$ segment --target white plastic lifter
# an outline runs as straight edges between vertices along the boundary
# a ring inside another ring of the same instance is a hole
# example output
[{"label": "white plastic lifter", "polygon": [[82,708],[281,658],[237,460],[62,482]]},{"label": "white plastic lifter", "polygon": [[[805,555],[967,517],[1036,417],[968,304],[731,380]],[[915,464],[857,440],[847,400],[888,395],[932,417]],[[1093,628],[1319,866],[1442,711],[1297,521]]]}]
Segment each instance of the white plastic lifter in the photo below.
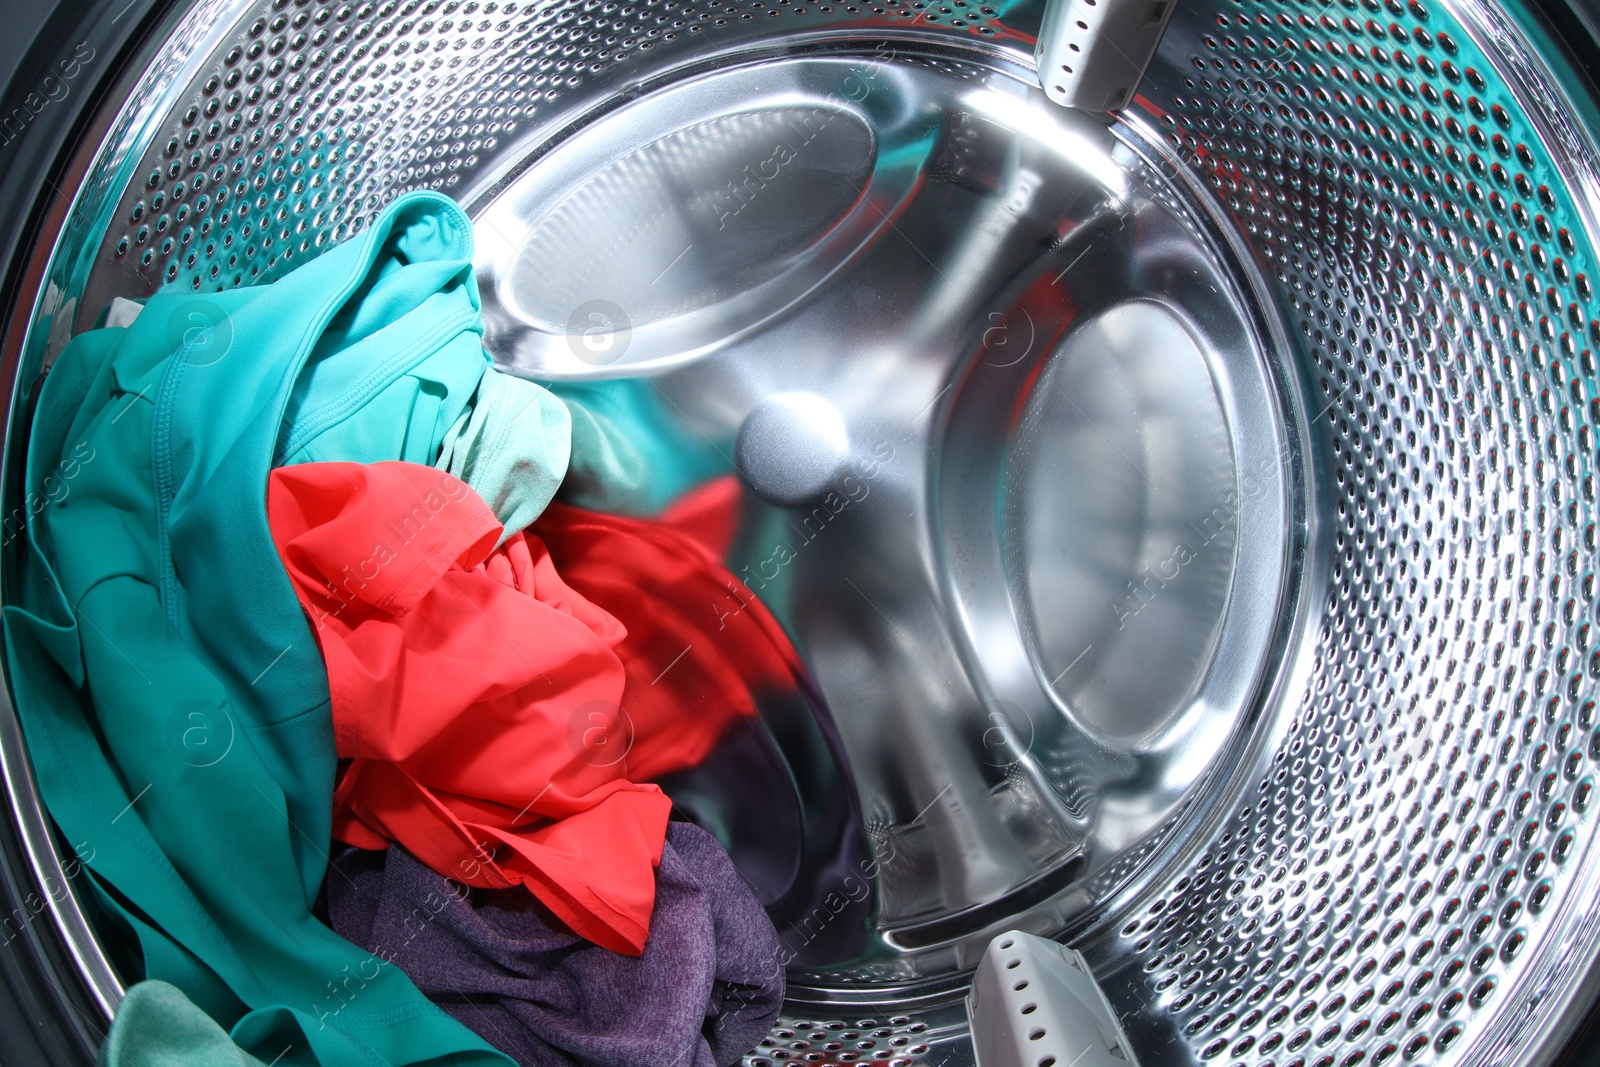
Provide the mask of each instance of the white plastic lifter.
[{"label": "white plastic lifter", "polygon": [[977,968],[966,1005],[978,1067],[1139,1067],[1117,1016],[1079,953],[1048,939],[1013,930],[993,938]]},{"label": "white plastic lifter", "polygon": [[1050,99],[1064,106],[1099,112],[1121,110],[1132,101],[1172,16],[1177,0],[1048,0],[1035,52],[1040,82]]}]

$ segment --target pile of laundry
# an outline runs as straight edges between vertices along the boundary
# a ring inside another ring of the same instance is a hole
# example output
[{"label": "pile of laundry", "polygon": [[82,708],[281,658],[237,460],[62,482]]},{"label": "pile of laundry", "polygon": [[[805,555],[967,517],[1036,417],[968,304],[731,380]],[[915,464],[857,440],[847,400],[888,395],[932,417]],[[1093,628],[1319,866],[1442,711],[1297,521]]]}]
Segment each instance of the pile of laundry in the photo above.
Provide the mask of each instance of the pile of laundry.
[{"label": "pile of laundry", "polygon": [[[96,932],[131,985],[100,1055],[104,1064],[498,1064],[726,1067],[767,1033],[783,997],[782,953],[772,922],[715,837],[682,817],[654,781],[700,764],[730,727],[755,715],[762,694],[795,689],[797,655],[775,620],[721,563],[739,493],[731,477],[711,481],[659,509],[647,450],[600,410],[494,368],[483,348],[469,219],[448,198],[421,192],[394,201],[368,229],[271,284],[204,297],[158,294],[128,323],[77,336],[50,366],[33,405],[26,491],[37,500],[4,626],[14,689],[41,792],[65,847],[83,857]],[[746,610],[720,610],[733,589]]]}]

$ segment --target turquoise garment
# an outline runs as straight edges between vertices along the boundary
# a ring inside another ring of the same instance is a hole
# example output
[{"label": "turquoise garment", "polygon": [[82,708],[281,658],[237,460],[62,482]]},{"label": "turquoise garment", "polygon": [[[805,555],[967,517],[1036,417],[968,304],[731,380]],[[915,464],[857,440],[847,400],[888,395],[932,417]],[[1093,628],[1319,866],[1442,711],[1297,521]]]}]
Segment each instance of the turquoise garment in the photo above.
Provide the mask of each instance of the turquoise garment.
[{"label": "turquoise garment", "polygon": [[681,494],[732,469],[733,439],[711,440],[693,428],[648,379],[624,378],[593,381],[553,383],[550,387],[572,410],[572,456],[568,477],[559,494],[562,501],[595,510],[635,516],[653,516]]},{"label": "turquoise garment", "polygon": [[485,500],[504,527],[496,546],[530,526],[549,504],[568,469],[573,420],[563,402],[536,383],[491,370],[483,374],[471,410],[461,415],[445,436],[434,465],[464,481]]},{"label": "turquoise garment", "polygon": [[241,1049],[230,1036],[176,987],[161,981],[144,981],[131,987],[120,1005],[97,1059],[97,1067],[265,1067],[265,1062]]},{"label": "turquoise garment", "polygon": [[166,293],[152,299],[131,327],[86,333],[67,346],[45,380],[34,414],[26,480],[27,499],[49,502],[31,523],[4,623],[13,689],[41,792],[56,824],[96,879],[97,905],[135,938],[146,977],[172,982],[254,1055],[283,1064],[509,1064],[509,1060],[429,1003],[397,969],[335,935],[309,911],[326,866],[335,760],[324,666],[268,534],[263,491],[274,458],[426,461],[465,406],[484,369],[468,220],[453,203],[434,194],[414,194],[394,202],[363,236],[331,250],[275,284],[201,298]]},{"label": "turquoise garment", "polygon": [[432,462],[444,434],[466,406],[489,361],[482,349],[478,294],[470,266],[471,226],[453,202],[426,196],[385,212],[386,230],[337,247],[273,285],[217,295],[233,338],[226,353],[166,361],[162,345],[142,345],[141,326],[160,332],[164,316],[153,300],[131,329],[118,365],[158,359],[160,377],[134,383],[155,398],[152,449],[159,489],[161,601],[174,625],[238,703],[242,723],[284,791],[308,905],[320,886],[326,860],[316,843],[329,840],[334,752],[324,664],[271,541],[263,505],[268,466],[319,460]]}]

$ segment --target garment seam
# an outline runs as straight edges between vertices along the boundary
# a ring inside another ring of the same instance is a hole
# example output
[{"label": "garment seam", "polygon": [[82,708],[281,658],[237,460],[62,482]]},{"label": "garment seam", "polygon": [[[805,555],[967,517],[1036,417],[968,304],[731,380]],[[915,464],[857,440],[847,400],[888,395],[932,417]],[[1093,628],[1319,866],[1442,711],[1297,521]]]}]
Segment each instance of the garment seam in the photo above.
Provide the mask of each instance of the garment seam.
[{"label": "garment seam", "polygon": [[[345,392],[309,413],[302,414],[295,422],[291,431],[280,447],[274,449],[273,465],[280,465],[312,440],[365,404],[380,392],[431,355],[476,315],[474,308],[452,313],[399,353],[370,371]],[[296,380],[304,368],[303,364],[295,372]]]},{"label": "garment seam", "polygon": [[[177,388],[188,365],[187,359],[174,359],[178,352],[168,356],[158,392],[152,430],[152,458],[157,510],[157,554],[161,570],[159,590],[165,611],[181,633],[182,629],[176,613],[178,588],[175,562],[171,555],[169,518],[174,496],[170,435]],[[380,242],[375,231],[368,231],[366,248],[358,259],[359,270],[353,270],[336,286],[310,321],[284,379],[290,389],[298,378],[313,346],[312,335],[320,333],[331,319],[336,307],[349,299],[360,282],[371,270],[382,247],[393,232],[392,227]],[[284,386],[279,385],[280,402],[275,402],[274,421],[280,425],[287,402]]]},{"label": "garment seam", "polygon": [[157,590],[164,612],[176,628],[182,623],[178,616],[176,567],[171,555],[168,519],[174,493],[172,463],[167,441],[173,416],[174,395],[188,361],[179,359],[175,369],[170,355],[157,394],[151,429],[152,477],[156,509],[157,556],[160,568]]},{"label": "garment seam", "polygon": [[[445,578],[460,555],[496,526],[501,525],[493,514],[487,510],[479,527],[471,528],[470,536],[453,531],[414,565],[395,585],[394,589],[374,606],[390,616],[403,614],[411,608],[396,610],[390,605],[398,598],[399,592],[411,583],[419,574],[437,570],[432,584],[421,592],[424,597]],[[456,525],[455,531],[469,530],[468,520],[464,519]],[[438,568],[439,558],[448,553],[450,558],[443,568]]]}]

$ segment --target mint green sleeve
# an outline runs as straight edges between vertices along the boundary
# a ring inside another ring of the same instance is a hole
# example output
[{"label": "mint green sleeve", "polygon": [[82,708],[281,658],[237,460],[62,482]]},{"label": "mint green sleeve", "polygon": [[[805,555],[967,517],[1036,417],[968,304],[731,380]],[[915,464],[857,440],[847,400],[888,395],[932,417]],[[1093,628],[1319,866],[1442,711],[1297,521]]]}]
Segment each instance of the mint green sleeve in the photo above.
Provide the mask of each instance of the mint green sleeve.
[{"label": "mint green sleeve", "polygon": [[226,1032],[177,988],[165,982],[151,980],[135,984],[126,993],[97,1059],[97,1067],[265,1067],[265,1062],[238,1047]]},{"label": "mint green sleeve", "polygon": [[503,526],[500,544],[532,524],[546,508],[568,472],[574,422],[563,402],[537,383],[490,369],[483,374],[470,410],[462,414],[446,433],[434,465],[463,480],[487,502]]}]

